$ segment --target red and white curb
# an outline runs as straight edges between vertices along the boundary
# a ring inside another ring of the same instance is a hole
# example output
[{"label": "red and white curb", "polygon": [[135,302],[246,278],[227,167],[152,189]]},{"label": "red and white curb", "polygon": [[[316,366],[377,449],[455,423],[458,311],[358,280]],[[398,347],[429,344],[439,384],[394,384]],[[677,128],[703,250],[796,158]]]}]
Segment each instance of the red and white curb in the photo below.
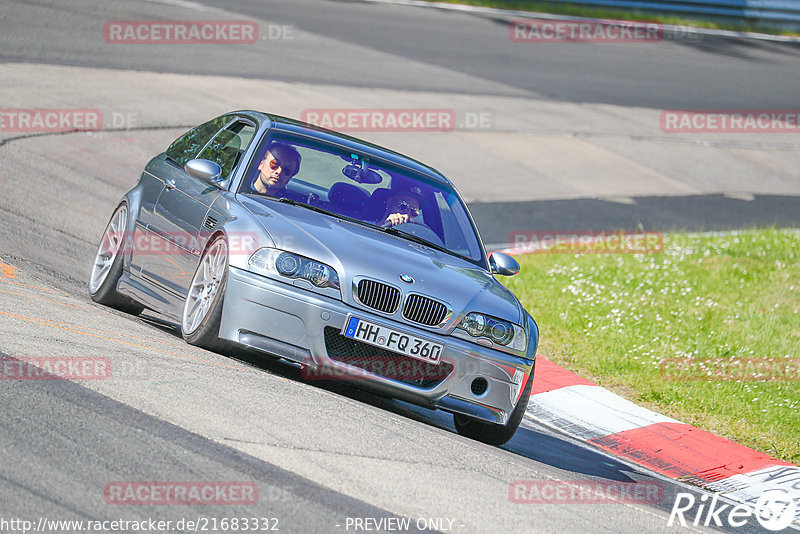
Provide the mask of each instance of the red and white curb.
[{"label": "red and white curb", "polygon": [[796,503],[795,524],[800,524],[800,467],[778,459],[634,404],[544,358],[537,355],[532,393],[526,415],[545,425],[555,428],[583,442],[667,477],[696,485],[721,494],[733,500],[753,505],[765,491],[779,489],[787,493]]}]

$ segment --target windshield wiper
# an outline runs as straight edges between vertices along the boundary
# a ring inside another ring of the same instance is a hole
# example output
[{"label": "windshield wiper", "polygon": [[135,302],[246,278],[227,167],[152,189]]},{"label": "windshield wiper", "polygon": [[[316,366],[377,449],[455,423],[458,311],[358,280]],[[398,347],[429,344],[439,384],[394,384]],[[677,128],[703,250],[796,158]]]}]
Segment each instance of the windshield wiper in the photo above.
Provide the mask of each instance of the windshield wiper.
[{"label": "windshield wiper", "polygon": [[430,247],[441,252],[459,257],[461,256],[444,247],[420,237],[417,236],[409,232],[392,227],[381,227],[375,226],[385,232],[394,235],[408,239],[416,243]]},{"label": "windshield wiper", "polygon": [[313,211],[355,223],[361,224],[377,228],[381,230],[385,230],[383,228],[356,218],[344,215],[316,206],[284,197],[270,197],[277,201],[295,206],[303,207]]},{"label": "windshield wiper", "polygon": [[338,217],[343,217],[343,216],[334,212],[327,210],[323,208],[284,197],[277,198],[273,197],[276,200],[280,202],[290,204],[290,205],[303,207],[317,212],[331,216]]}]

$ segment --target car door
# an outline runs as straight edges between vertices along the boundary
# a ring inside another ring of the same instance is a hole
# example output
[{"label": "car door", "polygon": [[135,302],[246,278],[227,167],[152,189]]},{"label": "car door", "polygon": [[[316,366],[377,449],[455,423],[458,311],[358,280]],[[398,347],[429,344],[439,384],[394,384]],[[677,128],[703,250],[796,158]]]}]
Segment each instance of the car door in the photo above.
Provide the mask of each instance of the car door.
[{"label": "car door", "polygon": [[[222,192],[220,188],[189,175],[183,168],[174,168],[165,181],[165,186],[155,206],[154,220],[156,224],[154,230],[163,241],[165,249],[164,254],[154,254],[151,263],[152,270],[151,275],[156,282],[177,295],[185,296],[206,242],[214,227],[213,221],[220,220],[220,215],[209,214],[212,204]],[[218,163],[221,168],[220,180],[227,180],[239,164],[239,160],[253,137],[256,127],[251,121],[241,118],[233,118],[194,156],[199,159],[206,159]]]},{"label": "car door", "polygon": [[228,116],[221,116],[193,128],[174,141],[165,152],[149,162],[143,174],[141,204],[134,232],[134,238],[131,256],[130,269],[132,275],[153,279],[155,264],[160,262],[155,256],[164,253],[166,246],[156,214],[156,206],[167,181],[174,181],[177,173],[182,172],[184,164],[194,158],[225,125],[232,119]]}]

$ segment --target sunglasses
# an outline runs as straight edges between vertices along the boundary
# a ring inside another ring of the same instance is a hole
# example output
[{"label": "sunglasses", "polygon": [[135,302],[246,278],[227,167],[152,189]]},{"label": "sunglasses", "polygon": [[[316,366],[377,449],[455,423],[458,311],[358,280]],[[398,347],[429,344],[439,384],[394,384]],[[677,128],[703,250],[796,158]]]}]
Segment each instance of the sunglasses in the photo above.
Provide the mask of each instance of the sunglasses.
[{"label": "sunglasses", "polygon": [[402,213],[410,213],[413,217],[417,217],[421,213],[421,209],[412,207],[407,201],[402,201],[397,204],[397,210]]},{"label": "sunglasses", "polygon": [[290,167],[286,167],[276,159],[275,159],[273,155],[273,159],[270,160],[268,164],[271,170],[277,170],[279,167],[282,168],[285,173],[293,176],[298,170]]}]

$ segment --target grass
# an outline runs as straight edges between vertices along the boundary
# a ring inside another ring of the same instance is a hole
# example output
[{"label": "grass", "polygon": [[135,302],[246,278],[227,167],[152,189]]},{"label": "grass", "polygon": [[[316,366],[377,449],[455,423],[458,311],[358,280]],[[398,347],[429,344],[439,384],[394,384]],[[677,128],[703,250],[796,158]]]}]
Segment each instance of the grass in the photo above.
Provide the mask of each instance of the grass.
[{"label": "grass", "polygon": [[588,7],[574,4],[549,3],[541,1],[521,0],[426,0],[433,2],[470,5],[515,10],[566,15],[580,17],[607,19],[657,22],[668,25],[687,26],[745,32],[753,32],[777,35],[800,36],[800,32],[774,27],[765,26],[749,22],[743,22],[738,24],[670,15],[656,14],[630,10]]},{"label": "grass", "polygon": [[[665,235],[663,252],[651,254],[530,254],[518,257],[522,268],[520,275],[504,280],[540,324],[540,354],[643,406],[793,463],[800,463],[800,244],[800,231],[770,228],[743,231],[726,235],[694,236],[680,233]],[[750,362],[743,372],[719,375],[720,362]],[[757,365],[772,362],[772,381],[766,380],[771,374]],[[692,368],[680,367],[692,362]]]}]

